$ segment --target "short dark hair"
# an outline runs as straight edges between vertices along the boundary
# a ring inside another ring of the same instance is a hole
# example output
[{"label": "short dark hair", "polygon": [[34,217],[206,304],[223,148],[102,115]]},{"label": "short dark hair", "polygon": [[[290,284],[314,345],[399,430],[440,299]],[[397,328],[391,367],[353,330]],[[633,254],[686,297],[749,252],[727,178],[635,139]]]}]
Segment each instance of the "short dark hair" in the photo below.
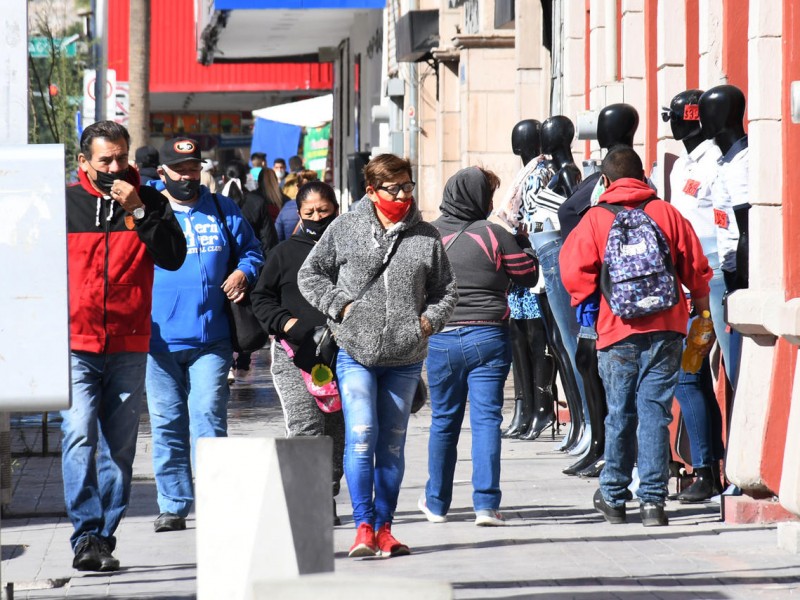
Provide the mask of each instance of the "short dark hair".
[{"label": "short dark hair", "polygon": [[399,157],[395,155],[386,153],[377,156],[371,159],[363,169],[366,185],[375,188],[386,182],[395,181],[404,174],[408,176],[409,180],[412,179],[412,170],[410,161]]},{"label": "short dark hair", "polygon": [[260,152],[253,152],[251,155],[251,160],[255,158],[259,158],[265,161],[266,161],[267,155],[266,157],[266,153]]},{"label": "short dark hair", "polygon": [[630,146],[618,145],[611,148],[603,160],[601,168],[601,173],[607,177],[611,183],[621,178],[626,178],[643,179],[644,175],[643,165],[640,157]]},{"label": "short dark hair", "polygon": [[95,138],[103,138],[109,140],[117,140],[124,139],[128,148],[130,148],[130,136],[128,130],[123,126],[113,121],[106,120],[93,123],[85,128],[82,133],[80,141],[80,152],[89,160],[91,160],[92,145]]},{"label": "short dark hair", "polygon": [[303,203],[310,194],[315,192],[319,194],[323,200],[327,200],[337,207],[339,206],[333,188],[328,184],[318,180],[306,183],[300,187],[297,193],[296,199],[298,210],[300,209]]},{"label": "short dark hair", "polygon": [[296,155],[289,158],[289,167],[292,172],[296,172],[302,170],[304,166],[302,159]]},{"label": "short dark hair", "polygon": [[285,167],[286,167],[286,163],[285,159],[281,158],[275,158],[273,162],[273,166],[277,164],[281,164]]}]

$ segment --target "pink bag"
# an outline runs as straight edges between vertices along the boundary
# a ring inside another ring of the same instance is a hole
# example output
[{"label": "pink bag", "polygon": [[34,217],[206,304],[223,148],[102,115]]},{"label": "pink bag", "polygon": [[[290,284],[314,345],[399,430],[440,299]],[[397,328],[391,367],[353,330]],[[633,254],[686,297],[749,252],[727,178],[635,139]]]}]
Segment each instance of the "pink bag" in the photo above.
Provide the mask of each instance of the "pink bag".
[{"label": "pink bag", "polygon": [[[342,406],[337,384],[331,372],[325,365],[320,364],[315,366],[312,373],[308,373],[304,371],[300,370],[308,391],[314,398],[320,410],[326,413],[333,413],[341,410]],[[290,345],[284,340],[279,341],[288,354],[289,358],[293,358],[294,352]]]}]

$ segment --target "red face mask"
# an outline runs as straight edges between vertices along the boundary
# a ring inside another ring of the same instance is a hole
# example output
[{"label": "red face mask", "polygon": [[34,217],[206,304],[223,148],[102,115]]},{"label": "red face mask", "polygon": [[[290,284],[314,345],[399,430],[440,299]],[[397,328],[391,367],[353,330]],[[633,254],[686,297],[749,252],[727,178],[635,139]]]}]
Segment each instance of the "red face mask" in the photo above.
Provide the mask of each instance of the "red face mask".
[{"label": "red face mask", "polygon": [[376,199],[375,204],[378,210],[388,219],[393,223],[401,221],[411,208],[413,197],[400,199],[396,201],[389,199],[385,199],[376,193]]}]

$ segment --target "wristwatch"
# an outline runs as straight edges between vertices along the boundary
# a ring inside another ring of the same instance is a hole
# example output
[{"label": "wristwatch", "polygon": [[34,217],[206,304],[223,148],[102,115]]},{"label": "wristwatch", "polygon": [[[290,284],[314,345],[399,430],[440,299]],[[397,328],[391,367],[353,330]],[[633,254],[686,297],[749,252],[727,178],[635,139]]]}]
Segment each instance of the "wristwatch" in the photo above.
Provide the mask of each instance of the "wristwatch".
[{"label": "wristwatch", "polygon": [[146,213],[145,212],[145,206],[141,206],[134,209],[131,214],[132,214],[134,221],[138,221],[144,218]]}]

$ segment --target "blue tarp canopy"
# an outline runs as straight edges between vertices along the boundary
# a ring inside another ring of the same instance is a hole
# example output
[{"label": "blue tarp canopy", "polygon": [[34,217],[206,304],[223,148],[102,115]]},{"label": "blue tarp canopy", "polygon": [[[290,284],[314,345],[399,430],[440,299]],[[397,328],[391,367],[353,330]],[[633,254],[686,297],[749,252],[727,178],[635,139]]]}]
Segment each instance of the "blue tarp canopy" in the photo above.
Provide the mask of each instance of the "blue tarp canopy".
[{"label": "blue tarp canopy", "polygon": [[273,160],[280,157],[287,161],[292,156],[297,155],[302,131],[301,127],[256,117],[254,125],[251,152],[264,152],[267,156],[268,165],[272,165]]}]

